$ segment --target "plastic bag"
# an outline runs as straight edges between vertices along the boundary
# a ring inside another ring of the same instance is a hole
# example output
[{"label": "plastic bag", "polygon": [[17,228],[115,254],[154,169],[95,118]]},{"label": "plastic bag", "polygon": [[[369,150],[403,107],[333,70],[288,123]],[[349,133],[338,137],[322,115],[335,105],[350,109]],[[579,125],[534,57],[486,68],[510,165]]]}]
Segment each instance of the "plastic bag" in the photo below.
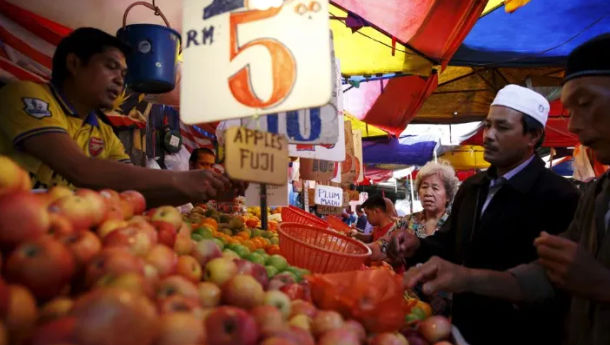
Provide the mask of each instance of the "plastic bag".
[{"label": "plastic bag", "polygon": [[307,279],[311,282],[312,298],[318,307],[337,311],[347,318],[352,318],[360,321],[369,332],[390,332],[397,331],[404,323],[405,315],[409,312],[410,306],[404,298],[402,277],[391,271],[384,269],[372,269],[328,274],[315,274]]}]

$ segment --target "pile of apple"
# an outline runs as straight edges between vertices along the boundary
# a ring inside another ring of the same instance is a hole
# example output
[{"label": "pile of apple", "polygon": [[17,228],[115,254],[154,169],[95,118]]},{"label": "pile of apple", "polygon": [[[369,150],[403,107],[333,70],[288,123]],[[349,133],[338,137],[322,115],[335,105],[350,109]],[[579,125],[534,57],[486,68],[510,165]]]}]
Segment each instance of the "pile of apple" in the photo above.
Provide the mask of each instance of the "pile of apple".
[{"label": "pile of apple", "polygon": [[[144,197],[136,191],[117,192],[110,190],[95,191],[86,189],[73,190],[63,187],[54,187],[44,193],[32,194],[28,175],[10,160],[0,156],[0,248],[2,256],[0,286],[0,344],[54,344],[105,345],[149,344],[270,345],[333,344],[408,345],[406,338],[398,333],[367,334],[361,324],[353,320],[346,320],[336,311],[318,309],[309,301],[305,283],[297,284],[289,274],[278,274],[270,279],[263,265],[222,253],[208,245],[214,241],[192,241],[190,226],[175,207],[165,206],[147,211]],[[291,293],[295,286],[301,288],[301,294]]]}]

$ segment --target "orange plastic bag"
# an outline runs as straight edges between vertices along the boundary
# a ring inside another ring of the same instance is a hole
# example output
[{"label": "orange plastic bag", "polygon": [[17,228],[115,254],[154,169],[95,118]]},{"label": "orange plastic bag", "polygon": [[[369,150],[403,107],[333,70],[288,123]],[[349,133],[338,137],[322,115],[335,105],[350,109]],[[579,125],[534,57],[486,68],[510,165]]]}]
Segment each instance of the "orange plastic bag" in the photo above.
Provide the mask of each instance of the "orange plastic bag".
[{"label": "orange plastic bag", "polygon": [[365,270],[326,274],[315,274],[309,277],[313,301],[319,308],[337,311],[347,318],[352,318],[360,321],[369,332],[390,332],[397,331],[404,323],[405,316],[409,311],[410,307],[403,297],[402,277],[391,271],[384,269]]}]

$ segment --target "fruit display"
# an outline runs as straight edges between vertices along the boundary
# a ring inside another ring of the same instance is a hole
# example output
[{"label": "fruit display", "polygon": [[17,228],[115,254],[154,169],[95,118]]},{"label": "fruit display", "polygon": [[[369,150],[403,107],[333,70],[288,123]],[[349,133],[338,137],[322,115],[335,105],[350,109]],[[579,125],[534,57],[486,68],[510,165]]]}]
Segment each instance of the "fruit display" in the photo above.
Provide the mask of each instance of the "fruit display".
[{"label": "fruit display", "polygon": [[[397,332],[368,334],[361,323],[347,319],[338,311],[320,309],[313,304],[306,277],[310,272],[290,265],[277,251],[277,233],[257,228],[252,215],[238,216],[221,213],[211,209],[196,208],[185,216],[174,206],[163,206],[147,210],[145,198],[137,191],[125,191],[77,189],[73,191],[65,187],[54,187],[42,193],[31,193],[28,175],[17,167],[10,175],[3,174],[0,180],[0,248],[2,255],[0,285],[0,344],[157,345],[239,345],[364,344],[377,345],[408,344],[408,336]],[[446,324],[431,317],[419,323],[418,332],[431,344],[445,339]]]}]

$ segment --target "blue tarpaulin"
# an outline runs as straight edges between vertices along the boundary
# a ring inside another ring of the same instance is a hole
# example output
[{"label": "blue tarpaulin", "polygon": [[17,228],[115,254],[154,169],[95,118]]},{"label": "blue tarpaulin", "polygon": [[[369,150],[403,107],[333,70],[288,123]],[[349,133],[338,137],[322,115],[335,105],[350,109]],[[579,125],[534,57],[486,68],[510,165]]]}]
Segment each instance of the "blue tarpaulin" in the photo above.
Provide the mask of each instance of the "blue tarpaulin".
[{"label": "blue tarpaulin", "polygon": [[363,141],[363,159],[365,164],[391,164],[414,165],[423,165],[433,158],[433,153],[437,144],[437,141],[425,141],[408,144],[401,143],[405,138],[398,139],[394,138],[374,141]]},{"label": "blue tarpaulin", "polygon": [[479,65],[502,66],[537,66],[562,65],[568,55],[575,47],[600,34],[610,32],[610,0],[534,0],[511,14],[505,12],[503,8],[499,8],[480,18],[461,45],[451,61],[450,65],[463,65],[474,66]]}]

